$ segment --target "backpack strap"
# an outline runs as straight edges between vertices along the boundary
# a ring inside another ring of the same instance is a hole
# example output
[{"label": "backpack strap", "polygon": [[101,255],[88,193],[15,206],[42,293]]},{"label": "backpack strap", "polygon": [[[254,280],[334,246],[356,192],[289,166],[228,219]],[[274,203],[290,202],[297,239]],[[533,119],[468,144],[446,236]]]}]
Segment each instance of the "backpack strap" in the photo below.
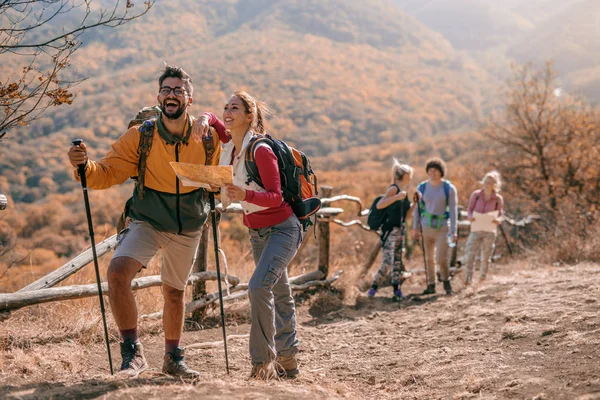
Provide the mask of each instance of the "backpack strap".
[{"label": "backpack strap", "polygon": [[448,209],[449,205],[450,185],[450,183],[448,180],[444,180],[444,191],[446,198],[446,206]]},{"label": "backpack strap", "polygon": [[[270,147],[273,151],[275,153],[273,142],[270,137],[263,135],[256,135],[251,138],[246,148],[245,161],[246,170],[248,174],[248,180],[244,183],[248,184],[253,181],[257,183],[259,186],[265,188],[260,177],[257,165],[255,159],[255,153],[258,148],[260,144],[264,144]],[[279,164],[279,157],[275,154],[278,160],[278,164]],[[277,166],[280,167],[280,174],[281,172],[281,165]]]},{"label": "backpack strap", "polygon": [[144,188],[146,165],[146,160],[151,150],[154,132],[154,126],[156,119],[152,118],[143,122],[138,129],[140,133],[140,139],[137,152],[139,156],[138,163],[138,175],[136,181],[136,187],[139,199],[143,199],[144,195]]},{"label": "backpack strap", "polygon": [[209,127],[211,135],[207,136],[203,136],[202,141],[203,147],[205,151],[205,165],[211,165],[212,160],[215,152],[215,148],[213,140],[213,136],[217,134],[213,127]]}]

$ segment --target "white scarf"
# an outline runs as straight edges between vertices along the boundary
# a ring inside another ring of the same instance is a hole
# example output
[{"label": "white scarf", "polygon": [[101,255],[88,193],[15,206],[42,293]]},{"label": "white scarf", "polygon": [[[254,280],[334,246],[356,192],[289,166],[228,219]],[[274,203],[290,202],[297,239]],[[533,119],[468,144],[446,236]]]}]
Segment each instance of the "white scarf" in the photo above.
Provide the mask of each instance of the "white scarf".
[{"label": "white scarf", "polygon": [[[245,159],[246,149],[251,139],[256,134],[251,130],[249,130],[244,137],[241,148],[237,153],[233,161],[233,184],[246,190],[250,190],[258,192],[266,192],[266,190],[253,181],[247,184],[249,177],[245,167]],[[234,148],[235,147],[232,139],[230,141],[222,145],[222,149],[220,157],[220,165],[230,165]],[[245,201],[240,201],[244,214],[250,214],[267,209],[268,207],[259,206]],[[227,199],[226,191],[222,195],[222,203],[225,208],[227,205],[228,199]],[[260,143],[255,147],[255,151],[262,146],[269,146],[265,143]]]}]

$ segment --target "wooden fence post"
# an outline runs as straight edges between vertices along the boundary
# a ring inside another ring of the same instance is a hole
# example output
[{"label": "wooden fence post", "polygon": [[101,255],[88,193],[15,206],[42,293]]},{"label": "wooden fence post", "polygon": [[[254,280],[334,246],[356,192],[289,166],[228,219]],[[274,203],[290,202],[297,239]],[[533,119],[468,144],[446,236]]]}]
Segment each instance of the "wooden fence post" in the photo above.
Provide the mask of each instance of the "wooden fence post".
[{"label": "wooden fence post", "polygon": [[[325,279],[327,278],[329,267],[330,239],[330,217],[324,216],[318,220],[319,243],[318,264],[318,270],[323,273]],[[321,198],[331,198],[334,189],[330,186],[321,186]],[[322,202],[322,208],[329,206],[329,202]]]},{"label": "wooden fence post", "polygon": [[[204,225],[201,231],[195,262],[192,269],[192,272],[203,272],[207,270],[208,258],[208,240],[210,229],[210,224],[208,220]],[[205,281],[198,281],[193,285],[192,296],[192,301],[195,301],[205,297],[207,294]],[[195,321],[201,321],[204,317],[206,312],[206,308],[198,308],[193,313],[191,319]]]}]

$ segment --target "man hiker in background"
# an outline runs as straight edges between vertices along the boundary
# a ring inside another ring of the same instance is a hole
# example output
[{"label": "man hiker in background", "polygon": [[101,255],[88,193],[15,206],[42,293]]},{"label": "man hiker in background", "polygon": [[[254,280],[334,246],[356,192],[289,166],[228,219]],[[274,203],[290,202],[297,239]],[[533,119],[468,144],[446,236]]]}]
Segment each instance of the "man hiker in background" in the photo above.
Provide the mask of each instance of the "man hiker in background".
[{"label": "man hiker in background", "polygon": [[419,203],[413,213],[414,238],[419,239],[421,231],[423,236],[423,242],[426,261],[426,268],[427,287],[422,294],[435,294],[435,272],[434,253],[446,294],[452,294],[450,281],[448,249],[450,244],[455,244],[457,240],[457,190],[448,180],[442,179],[447,174],[446,162],[439,158],[431,158],[426,165],[426,171],[429,178],[417,187],[420,197]]},{"label": "man hiker in background", "polygon": [[[214,152],[210,157],[203,144],[190,139],[191,127],[195,120],[187,112],[194,99],[192,81],[188,74],[179,67],[167,65],[158,80],[159,85],[157,97],[161,112],[148,130],[151,140],[144,167],[139,167],[142,131],[136,126],[131,127],[114,143],[106,156],[98,162],[88,159],[87,146],[83,144],[71,147],[68,154],[71,165],[76,168],[79,164],[84,164],[88,187],[95,189],[103,189],[122,183],[132,176],[139,176],[130,204],[128,215],[132,220],[131,224],[120,233],[119,244],[114,253],[107,274],[111,309],[123,340],[121,345],[122,364],[120,370],[125,376],[136,376],[148,367],[141,344],[138,339],[137,323],[138,313],[130,282],[160,249],[162,257],[161,281],[164,300],[163,322],[165,338],[165,353],[162,371],[167,374],[180,377],[197,378],[199,374],[184,363],[184,349],[179,347],[184,320],[184,291],[195,257],[201,229],[208,216],[208,202],[205,190],[182,186],[169,163],[175,161],[199,164],[218,165],[220,154],[219,138],[215,134],[212,140]],[[80,179],[75,169],[75,178]]]}]

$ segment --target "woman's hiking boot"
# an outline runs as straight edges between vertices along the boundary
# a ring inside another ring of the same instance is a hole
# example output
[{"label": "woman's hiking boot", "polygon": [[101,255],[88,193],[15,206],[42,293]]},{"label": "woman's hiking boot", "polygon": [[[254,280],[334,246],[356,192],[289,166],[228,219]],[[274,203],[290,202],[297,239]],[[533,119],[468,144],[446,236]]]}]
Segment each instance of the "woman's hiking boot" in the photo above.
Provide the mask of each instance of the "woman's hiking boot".
[{"label": "woman's hiking boot", "polygon": [[404,297],[400,289],[394,289],[394,293],[393,298],[392,296],[393,301],[400,301],[404,300]]},{"label": "woman's hiking boot", "polygon": [[276,366],[275,362],[270,361],[265,363],[253,364],[250,376],[250,378],[261,380],[272,380],[279,379],[287,374],[284,369],[280,367]]},{"label": "woman's hiking boot", "polygon": [[447,295],[451,295],[452,293],[452,289],[451,284],[449,280],[445,280],[447,281],[443,281],[443,286],[445,291]]},{"label": "woman's hiking boot", "polygon": [[143,352],[143,347],[141,343],[130,340],[126,340],[120,344],[122,363],[120,368],[119,375],[123,375],[131,377],[137,377],[142,372],[148,368],[148,365]]},{"label": "woman's hiking boot", "polygon": [[201,375],[199,372],[192,369],[184,362],[184,356],[185,350],[182,348],[176,348],[173,353],[165,353],[164,360],[162,370],[163,373],[176,377],[189,378],[197,378]]},{"label": "woman's hiking boot", "polygon": [[289,378],[295,378],[300,372],[298,366],[297,360],[295,355],[283,356],[279,355],[276,360],[279,365],[285,372],[284,376],[286,376]]},{"label": "woman's hiking boot", "polygon": [[435,283],[431,283],[433,284],[428,284],[425,290],[424,290],[422,294],[425,295],[431,294],[435,294]]},{"label": "woman's hiking boot", "polygon": [[368,291],[368,297],[370,297],[370,298],[374,297],[377,291],[377,288],[373,287],[371,287]]}]

